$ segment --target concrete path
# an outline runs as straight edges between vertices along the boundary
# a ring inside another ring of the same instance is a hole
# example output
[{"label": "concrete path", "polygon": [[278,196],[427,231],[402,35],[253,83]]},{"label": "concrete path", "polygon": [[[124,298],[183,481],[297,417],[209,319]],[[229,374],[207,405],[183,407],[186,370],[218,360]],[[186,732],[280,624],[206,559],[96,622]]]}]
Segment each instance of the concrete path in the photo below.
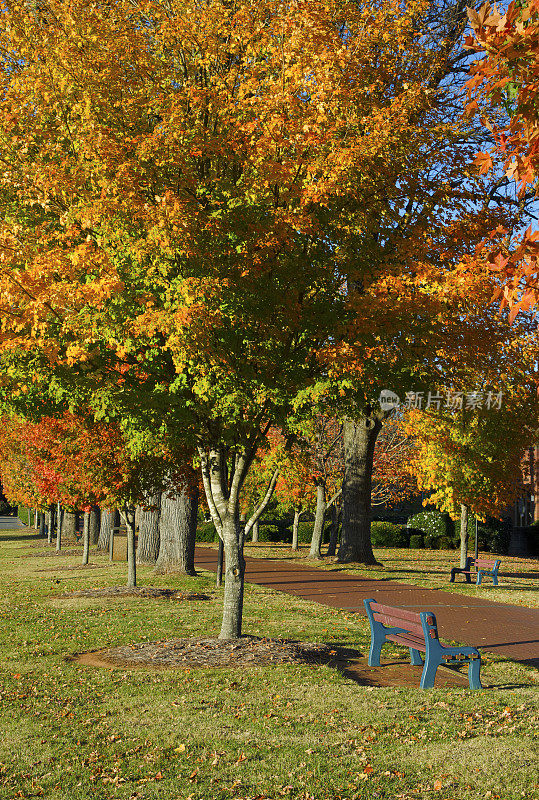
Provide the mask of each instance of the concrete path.
[{"label": "concrete path", "polygon": [[[395,606],[400,606],[415,610],[429,610],[435,613],[441,637],[473,646],[539,667],[539,610],[499,603],[435,589],[426,589],[412,585],[368,578],[296,565],[283,561],[250,558],[246,559],[246,581],[261,585],[325,605],[365,615],[363,600],[369,598]],[[212,571],[216,571],[217,551],[211,548],[197,547],[195,559],[198,567]]]},{"label": "concrete path", "polygon": [[17,529],[26,527],[21,521],[18,517],[8,516],[0,516],[0,529]]}]

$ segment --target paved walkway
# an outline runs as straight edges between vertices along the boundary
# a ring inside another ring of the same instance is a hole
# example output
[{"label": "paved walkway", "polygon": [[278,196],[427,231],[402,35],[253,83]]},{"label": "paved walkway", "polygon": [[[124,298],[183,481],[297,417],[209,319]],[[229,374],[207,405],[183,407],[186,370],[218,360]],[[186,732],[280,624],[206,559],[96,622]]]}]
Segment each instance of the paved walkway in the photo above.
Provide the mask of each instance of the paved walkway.
[{"label": "paved walkway", "polygon": [[[539,667],[539,610],[499,603],[435,589],[426,589],[412,585],[368,578],[296,565],[285,561],[250,558],[246,559],[246,580],[251,582],[335,608],[347,610],[365,615],[363,600],[369,597],[391,605],[420,610],[429,610],[435,612],[441,637],[473,646]],[[197,547],[195,559],[198,567],[212,571],[216,571],[217,551],[211,548]]]},{"label": "paved walkway", "polygon": [[25,526],[18,517],[8,516],[0,516],[0,529],[16,529],[25,527]]}]

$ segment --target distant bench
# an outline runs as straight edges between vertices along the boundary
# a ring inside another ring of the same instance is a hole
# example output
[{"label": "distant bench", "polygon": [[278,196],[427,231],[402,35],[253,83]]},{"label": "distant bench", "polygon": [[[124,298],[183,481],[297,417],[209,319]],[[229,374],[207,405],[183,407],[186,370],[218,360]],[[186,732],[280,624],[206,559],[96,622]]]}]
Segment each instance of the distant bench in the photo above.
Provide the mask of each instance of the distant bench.
[{"label": "distant bench", "polygon": [[[417,613],[398,608],[386,606],[378,603],[373,599],[363,600],[371,627],[371,643],[368,662],[369,666],[380,666],[380,658],[382,646],[389,641],[409,647],[412,665],[417,666],[424,665],[419,686],[423,689],[433,688],[437,669],[441,664],[450,665],[468,664],[468,677],[470,689],[481,689],[480,672],[481,659],[478,649],[471,647],[454,647],[442,644],[439,639],[435,615],[431,612],[425,611]],[[424,663],[420,653],[425,653]]]},{"label": "distant bench", "polygon": [[494,587],[498,585],[498,569],[502,560],[491,561],[483,559],[476,559],[472,557],[467,557],[465,568],[455,567],[451,568],[450,580],[449,582],[453,583],[457,574],[464,574],[467,583],[471,583],[471,574],[476,575],[476,585],[480,586],[483,576],[487,576],[492,577]]}]

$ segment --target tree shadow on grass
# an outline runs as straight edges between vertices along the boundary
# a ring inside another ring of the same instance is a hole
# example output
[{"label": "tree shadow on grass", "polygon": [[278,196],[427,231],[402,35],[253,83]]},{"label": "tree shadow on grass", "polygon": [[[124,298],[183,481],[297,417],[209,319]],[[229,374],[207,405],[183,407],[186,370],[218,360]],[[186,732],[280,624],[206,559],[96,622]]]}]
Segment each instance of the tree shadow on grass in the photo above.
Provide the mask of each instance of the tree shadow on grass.
[{"label": "tree shadow on grass", "polygon": [[18,534],[13,534],[9,536],[3,536],[0,528],[0,542],[13,542],[29,540],[38,540],[42,542],[47,541],[37,532],[33,534],[24,533]]}]

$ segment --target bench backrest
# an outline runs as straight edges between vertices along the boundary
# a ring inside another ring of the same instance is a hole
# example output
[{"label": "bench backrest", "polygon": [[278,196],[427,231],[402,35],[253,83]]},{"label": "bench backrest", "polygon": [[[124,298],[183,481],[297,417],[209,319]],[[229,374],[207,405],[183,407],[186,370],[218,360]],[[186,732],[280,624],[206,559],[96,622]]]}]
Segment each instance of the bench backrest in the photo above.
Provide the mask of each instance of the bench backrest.
[{"label": "bench backrest", "polygon": [[493,570],[497,567],[495,566],[500,564],[500,560],[492,561],[482,559],[471,559],[469,563],[477,568],[475,569],[489,569]]},{"label": "bench backrest", "polygon": [[381,623],[385,627],[398,627],[420,636],[427,636],[433,639],[438,639],[438,633],[435,615],[430,612],[413,612],[397,607],[392,607],[378,603],[374,600],[365,600],[364,602],[367,609],[371,611],[374,620]]}]

